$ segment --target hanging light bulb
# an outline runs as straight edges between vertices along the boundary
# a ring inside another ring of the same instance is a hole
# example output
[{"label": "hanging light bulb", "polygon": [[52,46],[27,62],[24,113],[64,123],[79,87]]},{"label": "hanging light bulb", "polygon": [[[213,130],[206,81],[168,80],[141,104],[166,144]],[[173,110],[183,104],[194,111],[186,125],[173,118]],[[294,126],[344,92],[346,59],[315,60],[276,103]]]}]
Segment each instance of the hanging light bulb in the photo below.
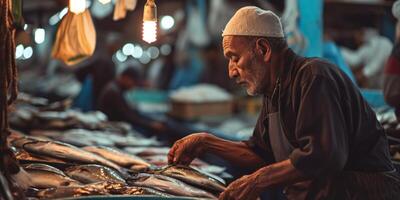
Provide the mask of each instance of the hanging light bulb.
[{"label": "hanging light bulb", "polygon": [[69,8],[72,13],[79,14],[85,11],[86,7],[86,0],[70,0],[69,3]]},{"label": "hanging light bulb", "polygon": [[147,1],[144,8],[143,23],[143,40],[147,42],[147,43],[151,43],[156,41],[157,27],[157,8],[155,3],[154,0],[147,0]]}]

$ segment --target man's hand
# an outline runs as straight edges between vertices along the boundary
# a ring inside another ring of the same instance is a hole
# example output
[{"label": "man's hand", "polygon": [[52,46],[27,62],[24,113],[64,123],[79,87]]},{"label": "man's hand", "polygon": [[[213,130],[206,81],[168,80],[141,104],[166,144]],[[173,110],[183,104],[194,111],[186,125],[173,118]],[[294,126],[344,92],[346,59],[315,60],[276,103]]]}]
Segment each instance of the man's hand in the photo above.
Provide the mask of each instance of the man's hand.
[{"label": "man's hand", "polygon": [[219,199],[220,200],[256,200],[260,194],[260,193],[256,188],[256,179],[255,181],[256,176],[253,174],[249,175],[246,175],[235,181],[230,184],[224,192],[220,194]]},{"label": "man's hand", "polygon": [[207,138],[208,134],[206,133],[196,133],[185,137],[175,142],[175,143],[170,150],[168,154],[168,163],[170,164],[174,164],[189,165],[193,160],[194,159],[199,156],[204,152],[205,147],[204,140]]}]

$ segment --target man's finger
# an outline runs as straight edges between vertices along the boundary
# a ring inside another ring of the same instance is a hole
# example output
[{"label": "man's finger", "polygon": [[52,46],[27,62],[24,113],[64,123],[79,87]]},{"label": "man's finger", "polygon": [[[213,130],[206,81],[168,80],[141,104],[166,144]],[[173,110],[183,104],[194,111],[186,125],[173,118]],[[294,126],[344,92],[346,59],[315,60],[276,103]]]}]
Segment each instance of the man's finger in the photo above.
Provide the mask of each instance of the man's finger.
[{"label": "man's finger", "polygon": [[229,200],[229,196],[228,198],[229,192],[226,190],[219,195],[219,200]]},{"label": "man's finger", "polygon": [[184,154],[185,149],[181,147],[179,148],[177,148],[174,153],[174,156],[172,162],[174,164],[180,164],[182,160],[185,155],[184,156],[185,152]]},{"label": "man's finger", "polygon": [[177,149],[179,148],[177,143],[175,143],[168,153],[168,164],[173,164]]}]

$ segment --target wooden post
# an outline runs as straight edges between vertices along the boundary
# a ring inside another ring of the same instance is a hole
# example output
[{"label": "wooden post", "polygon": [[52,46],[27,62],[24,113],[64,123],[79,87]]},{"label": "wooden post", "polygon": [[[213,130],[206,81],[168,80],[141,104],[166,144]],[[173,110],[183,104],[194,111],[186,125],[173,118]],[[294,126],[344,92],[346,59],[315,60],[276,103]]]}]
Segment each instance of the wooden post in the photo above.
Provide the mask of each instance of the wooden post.
[{"label": "wooden post", "polygon": [[7,144],[7,138],[10,132],[9,130],[8,115],[8,106],[13,103],[17,96],[17,70],[15,62],[15,29],[12,8],[12,0],[0,0],[0,156],[1,154],[0,163],[0,167],[1,175],[5,177],[8,181],[9,188],[2,183],[2,191],[4,198],[11,199],[10,195],[7,195],[7,191],[11,190],[12,196],[21,197],[14,183],[10,182],[11,176],[19,172],[19,166],[14,155]]}]

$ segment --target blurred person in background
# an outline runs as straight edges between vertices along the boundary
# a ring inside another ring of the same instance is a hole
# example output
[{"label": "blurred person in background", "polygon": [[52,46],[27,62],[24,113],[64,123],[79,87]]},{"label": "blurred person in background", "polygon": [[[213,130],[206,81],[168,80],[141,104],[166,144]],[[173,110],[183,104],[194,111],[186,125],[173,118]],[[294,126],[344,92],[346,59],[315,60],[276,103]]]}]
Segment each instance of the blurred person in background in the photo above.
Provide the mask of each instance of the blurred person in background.
[{"label": "blurred person in background", "polygon": [[128,103],[124,96],[126,92],[135,88],[142,86],[143,81],[141,80],[139,72],[133,67],[127,67],[118,77],[109,83],[105,87],[102,91],[99,97],[97,105],[99,110],[105,113],[111,121],[124,121],[132,124],[134,128],[141,130],[148,131],[156,131],[161,132],[165,131],[166,127],[161,123],[152,121],[144,116],[136,109]]},{"label": "blurred person in background", "polygon": [[121,41],[119,41],[119,34],[109,33],[102,36],[98,37],[97,47],[96,52],[92,59],[88,61],[85,65],[78,67],[74,72],[75,76],[82,84],[82,89],[79,95],[75,100],[75,106],[85,111],[93,110],[98,109],[97,101],[104,87],[115,78],[116,72],[116,67],[114,63],[112,58],[114,53],[117,51],[121,44]]},{"label": "blurred person in background", "polygon": [[[384,71],[384,88],[383,90],[385,99],[387,103],[395,108],[397,118],[400,122],[400,22],[397,21],[396,28],[396,41],[389,58]],[[398,0],[393,5],[392,10],[393,14],[396,18],[398,20],[400,19],[400,1]]]},{"label": "blurred person in background", "polygon": [[386,62],[390,54],[391,50],[393,46],[392,42],[387,38],[380,35],[376,30],[369,28],[359,31],[356,38],[361,45],[357,50],[353,50],[343,47],[341,50],[343,56],[348,65],[355,70],[355,76],[358,83],[360,87],[364,88],[375,89],[382,89],[383,85],[383,70]]}]

